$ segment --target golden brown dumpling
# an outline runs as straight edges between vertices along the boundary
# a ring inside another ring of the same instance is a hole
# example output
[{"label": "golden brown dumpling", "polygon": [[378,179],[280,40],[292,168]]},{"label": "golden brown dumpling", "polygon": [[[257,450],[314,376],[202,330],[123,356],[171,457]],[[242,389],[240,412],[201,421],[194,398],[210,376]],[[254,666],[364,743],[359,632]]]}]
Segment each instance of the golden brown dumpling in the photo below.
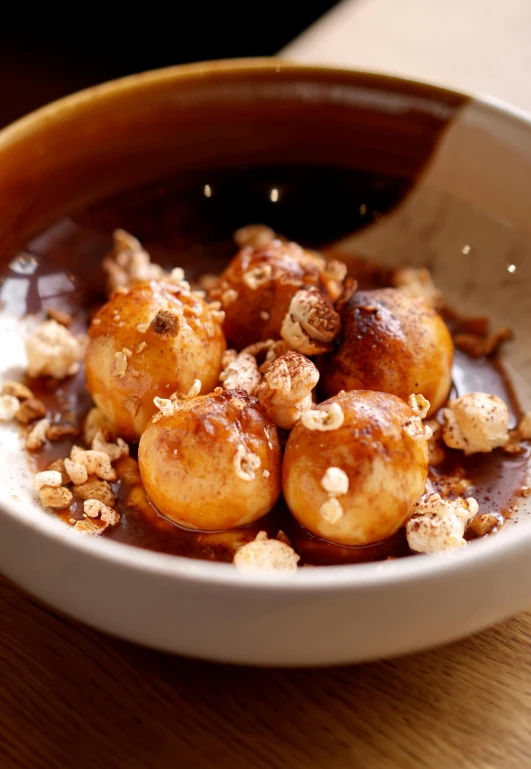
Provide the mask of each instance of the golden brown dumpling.
[{"label": "golden brown dumpling", "polygon": [[283,491],[288,506],[300,523],[316,536],[343,545],[366,545],[386,539],[405,523],[413,507],[424,491],[428,470],[427,438],[420,418],[407,404],[394,395],[366,390],[341,393],[302,415],[290,434],[286,447],[283,464]]},{"label": "golden brown dumpling", "polygon": [[343,390],[369,389],[391,393],[406,401],[411,394],[421,394],[431,403],[430,416],[446,402],[451,386],[451,368],[453,360],[453,342],[447,327],[438,313],[423,301],[398,289],[387,288],[369,291],[357,291],[340,307],[341,331],[339,344],[335,351],[323,357],[321,368],[321,381],[326,395],[330,397]]},{"label": "golden brown dumpling", "polygon": [[143,483],[152,502],[163,515],[184,527],[206,531],[226,530],[254,522],[270,510],[280,494],[280,447],[276,427],[257,400],[242,390],[219,390],[212,394],[189,399],[179,403],[159,402],[162,413],[154,418],[143,434],[139,446],[139,465]]},{"label": "golden brown dumpling", "polygon": [[156,409],[152,400],[157,396],[169,398],[171,394],[186,395],[199,379],[201,392],[210,392],[217,384],[221,368],[221,359],[226,347],[219,314],[212,311],[204,299],[172,282],[139,283],[127,290],[115,292],[108,303],[101,308],[90,325],[88,346],[85,355],[87,386],[96,403],[108,419],[115,424],[119,435],[129,440],[137,440]]}]

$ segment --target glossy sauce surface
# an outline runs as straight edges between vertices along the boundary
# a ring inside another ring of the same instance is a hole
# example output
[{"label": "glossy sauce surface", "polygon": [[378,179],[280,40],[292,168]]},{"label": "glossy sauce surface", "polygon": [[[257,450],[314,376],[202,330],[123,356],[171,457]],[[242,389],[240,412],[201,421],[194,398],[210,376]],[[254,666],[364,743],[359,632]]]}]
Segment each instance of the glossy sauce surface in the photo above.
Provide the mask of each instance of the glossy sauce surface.
[{"label": "glossy sauce surface", "polygon": [[[306,246],[323,248],[330,241],[358,228],[369,219],[381,216],[399,202],[409,187],[405,180],[375,177],[332,170],[265,169],[209,178],[191,177],[131,193],[57,224],[31,243],[11,264],[0,291],[4,308],[19,315],[52,307],[73,314],[72,331],[86,331],[89,316],[104,300],[101,260],[110,247],[113,228],[123,227],[143,241],[153,260],[167,266],[183,266],[191,279],[207,272],[218,273],[235,251],[231,233],[244,224],[261,221]],[[370,561],[409,554],[403,529],[386,542],[360,548],[348,548],[317,540],[297,524],[282,501],[256,525],[231,532],[207,534],[183,530],[158,515],[145,496],[134,459],[136,448],[131,446],[131,459],[116,465],[121,480],[113,485],[122,522],[102,535],[132,545],[163,552],[211,560],[231,561],[235,547],[254,538],[257,532],[265,529],[271,537],[284,530],[301,556],[301,563],[310,565]],[[465,496],[475,496],[482,511],[502,517],[508,516],[529,459],[528,448],[516,455],[497,450],[491,454],[467,457],[447,449],[444,463],[430,470],[430,480],[448,496],[462,495],[452,491],[464,477],[469,481]],[[92,402],[82,373],[58,383],[48,379],[32,380],[29,384],[56,420],[79,427]],[[499,395],[510,405],[514,425],[520,413],[500,366],[491,358],[472,359],[457,351],[453,371],[454,395],[478,389]],[[45,469],[55,458],[68,456],[72,443],[71,439],[50,443],[30,460],[37,469]],[[385,284],[385,276],[361,263],[351,265],[350,271],[365,288]],[[76,502],[61,516],[66,520],[82,517],[82,503]]]}]

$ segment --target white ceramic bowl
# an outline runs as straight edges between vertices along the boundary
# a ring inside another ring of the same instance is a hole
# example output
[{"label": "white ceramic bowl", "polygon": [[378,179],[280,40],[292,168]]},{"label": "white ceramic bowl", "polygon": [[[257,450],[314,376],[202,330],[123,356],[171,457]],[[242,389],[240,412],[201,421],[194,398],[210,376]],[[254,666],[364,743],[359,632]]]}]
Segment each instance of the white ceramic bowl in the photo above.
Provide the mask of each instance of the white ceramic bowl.
[{"label": "white ceramic bowl", "polygon": [[[0,256],[5,262],[32,236],[76,207],[162,175],[222,163],[241,165],[257,160],[333,163],[370,170],[395,168],[416,180],[398,206],[383,219],[342,240],[341,248],[393,263],[427,263],[452,304],[469,313],[488,312],[494,323],[513,326],[518,340],[507,347],[506,362],[523,406],[531,407],[531,313],[531,125],[528,118],[504,107],[415,83],[359,73],[299,66],[269,60],[187,66],[131,78],[82,93],[39,111],[0,133]],[[191,560],[128,547],[108,540],[82,537],[38,508],[31,489],[31,476],[16,433],[6,428],[0,448],[0,568],[10,578],[51,606],[112,634],[163,650],[214,660],[263,665],[299,666],[349,663],[400,654],[447,642],[485,627],[531,604],[531,524],[523,507],[502,533],[446,556],[420,556],[369,564],[303,569],[290,576],[243,575],[229,565]],[[20,363],[15,325],[4,315],[2,329],[5,366]]]}]

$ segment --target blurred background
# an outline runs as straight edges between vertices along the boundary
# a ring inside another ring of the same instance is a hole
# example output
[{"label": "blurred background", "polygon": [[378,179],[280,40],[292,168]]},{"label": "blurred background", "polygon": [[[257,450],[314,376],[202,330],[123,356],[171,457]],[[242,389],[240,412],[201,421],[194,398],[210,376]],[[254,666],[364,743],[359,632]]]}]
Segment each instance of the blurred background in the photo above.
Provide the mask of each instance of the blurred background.
[{"label": "blurred background", "polygon": [[489,94],[531,112],[531,91],[528,74],[531,70],[531,0],[335,0],[270,0],[266,3],[245,5],[229,0],[191,0],[163,6],[160,2],[134,7],[96,0],[87,6],[68,6],[61,13],[53,3],[45,7],[3,3],[0,25],[0,126],[54,99],[93,84],[148,69],[201,60],[273,55],[284,49],[288,58],[384,72],[428,81],[467,92]]},{"label": "blurred background", "polygon": [[224,58],[274,55],[336,4],[330,0],[270,0],[263,4],[249,3],[247,9],[240,4],[210,0],[178,2],[163,7],[160,2],[139,10],[115,3],[69,6],[60,14],[51,7],[46,13],[27,7],[3,9],[0,27],[0,126],[52,100],[85,87],[118,77],[150,69],[188,62]]}]

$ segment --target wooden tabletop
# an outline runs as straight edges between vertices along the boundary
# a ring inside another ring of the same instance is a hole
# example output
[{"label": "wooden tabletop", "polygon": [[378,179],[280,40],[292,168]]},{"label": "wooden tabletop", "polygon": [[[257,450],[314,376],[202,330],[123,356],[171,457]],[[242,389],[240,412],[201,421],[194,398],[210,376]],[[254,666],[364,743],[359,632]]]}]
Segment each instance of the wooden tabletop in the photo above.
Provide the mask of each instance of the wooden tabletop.
[{"label": "wooden tabletop", "polygon": [[294,59],[389,73],[436,83],[443,86],[476,94],[488,94],[531,112],[531,82],[529,78],[531,63],[531,47],[528,42],[531,25],[531,3],[521,0],[385,0],[342,0],[331,11],[284,49],[284,55]]},{"label": "wooden tabletop", "polygon": [[5,580],[0,582],[0,766],[4,769],[275,769],[478,769],[522,769],[531,765],[531,614],[527,613],[493,629],[447,647],[391,661],[342,668],[299,671],[262,670],[197,662],[147,650],[109,637],[55,614]]},{"label": "wooden tabletop", "polygon": [[[147,650],[106,636],[54,613],[10,583],[0,579],[0,769],[284,769],[456,769],[522,769],[531,765],[531,613],[526,613],[491,630],[450,646],[396,660],[328,670],[278,671],[231,667],[192,661]],[[18,81],[4,82],[2,124],[44,101],[82,85],[67,73],[53,74],[25,64],[18,67]]]}]

